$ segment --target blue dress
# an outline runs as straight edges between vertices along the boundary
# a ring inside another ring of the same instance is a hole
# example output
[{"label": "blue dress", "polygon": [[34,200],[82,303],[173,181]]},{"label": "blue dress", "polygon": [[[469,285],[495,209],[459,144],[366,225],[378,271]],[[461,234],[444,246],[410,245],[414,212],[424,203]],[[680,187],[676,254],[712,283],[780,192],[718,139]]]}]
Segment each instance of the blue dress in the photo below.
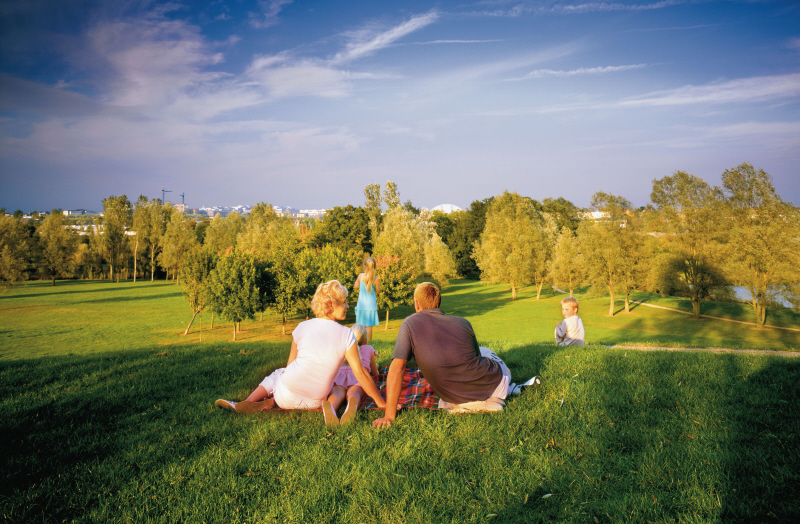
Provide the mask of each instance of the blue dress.
[{"label": "blue dress", "polygon": [[360,289],[358,301],[356,307],[356,323],[360,324],[366,327],[379,326],[379,322],[376,299],[375,286],[374,284],[368,292],[363,279],[360,283]]}]

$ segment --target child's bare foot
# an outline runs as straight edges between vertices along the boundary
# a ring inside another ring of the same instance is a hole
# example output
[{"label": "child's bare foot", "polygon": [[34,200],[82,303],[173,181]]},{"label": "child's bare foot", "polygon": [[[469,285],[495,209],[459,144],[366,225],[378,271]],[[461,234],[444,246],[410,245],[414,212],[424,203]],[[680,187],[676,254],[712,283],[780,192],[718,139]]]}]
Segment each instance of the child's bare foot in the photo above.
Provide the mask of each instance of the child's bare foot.
[{"label": "child's bare foot", "polygon": [[348,424],[354,420],[358,406],[359,400],[354,397],[350,397],[348,400],[346,409],[342,416],[340,420],[340,424],[343,425]]},{"label": "child's bare foot", "polygon": [[339,426],[340,422],[338,418],[329,401],[325,400],[322,404],[323,411],[325,424],[327,426]]}]

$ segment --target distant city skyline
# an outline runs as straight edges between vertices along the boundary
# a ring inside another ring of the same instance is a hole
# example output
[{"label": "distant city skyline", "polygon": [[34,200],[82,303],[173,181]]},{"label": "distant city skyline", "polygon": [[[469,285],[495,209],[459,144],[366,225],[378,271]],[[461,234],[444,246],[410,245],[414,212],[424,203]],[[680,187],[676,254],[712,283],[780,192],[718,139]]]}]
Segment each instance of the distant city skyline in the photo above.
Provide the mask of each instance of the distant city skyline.
[{"label": "distant city skyline", "polygon": [[637,207],[648,203],[653,180],[684,170],[719,186],[721,173],[746,161],[770,173],[781,196],[800,204],[800,2],[789,0],[584,0],[364,1],[221,0],[216,2],[81,0],[6,0],[0,9],[0,206],[10,209],[100,208],[102,199],[111,195],[161,197],[163,187],[174,202],[185,192],[188,204],[283,202],[303,209],[363,204],[366,184],[396,181],[402,200],[427,209],[446,202],[461,207],[508,190],[540,200],[562,196],[584,208],[598,190],[627,197]]}]

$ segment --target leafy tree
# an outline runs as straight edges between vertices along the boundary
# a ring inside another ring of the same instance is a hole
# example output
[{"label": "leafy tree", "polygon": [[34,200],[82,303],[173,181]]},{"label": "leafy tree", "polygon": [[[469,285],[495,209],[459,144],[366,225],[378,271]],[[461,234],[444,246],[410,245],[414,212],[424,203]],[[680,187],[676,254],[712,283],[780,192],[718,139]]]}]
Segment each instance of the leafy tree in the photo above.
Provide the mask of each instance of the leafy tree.
[{"label": "leafy tree", "polygon": [[549,264],[545,257],[536,256],[535,250],[549,250],[550,236],[546,222],[531,200],[506,191],[492,202],[487,211],[485,227],[473,250],[473,257],[481,270],[481,279],[497,283],[506,283],[511,286],[512,300],[516,299],[518,287],[534,282],[542,263],[546,269]]},{"label": "leafy tree", "polygon": [[16,282],[22,280],[26,266],[26,254],[29,250],[30,243],[23,224],[16,218],[2,214],[0,218],[0,291],[4,292]]},{"label": "leafy tree", "polygon": [[412,204],[411,200],[407,200],[403,205],[404,209],[412,214],[417,216],[421,214],[421,209],[416,207]]},{"label": "leafy tree", "polygon": [[132,205],[125,194],[118,197],[113,195],[103,200],[103,216],[101,221],[103,234],[102,239],[103,255],[111,266],[110,278],[113,280],[116,271],[117,283],[119,279],[120,267],[128,249],[128,242],[126,231],[131,224],[132,218]]},{"label": "leafy tree", "polygon": [[467,210],[452,214],[454,222],[454,228],[451,234],[445,239],[441,232],[439,234],[448,245],[454,257],[457,273],[461,276],[475,280],[480,279],[480,269],[472,256],[474,245],[479,239],[484,229],[486,220],[486,213],[490,204],[494,201],[494,196],[480,201],[473,201]]},{"label": "leafy tree", "polygon": [[[361,270],[362,264],[364,257],[364,253],[359,247],[351,247],[348,249],[334,245],[330,245],[323,248],[315,254],[315,261],[316,265],[315,276],[315,280],[317,284],[333,280],[337,280],[347,287],[353,284]],[[354,289],[353,297],[358,290]]]},{"label": "leafy tree", "polygon": [[586,270],[583,256],[580,251],[577,236],[567,227],[563,227],[556,243],[550,271],[553,282],[556,286],[565,287],[569,290],[570,296],[574,295],[574,290],[578,287],[582,285],[586,278]]},{"label": "leafy tree", "polygon": [[451,240],[456,228],[456,217],[465,212],[461,211],[457,211],[452,213],[445,213],[439,210],[434,210],[430,216],[430,220],[434,225],[435,231],[446,245],[453,251],[453,247],[451,244]]},{"label": "leafy tree", "polygon": [[236,340],[237,325],[244,319],[253,319],[256,312],[261,308],[262,292],[259,286],[264,281],[263,266],[252,253],[244,253],[234,248],[219,258],[215,267],[209,274],[207,287],[208,293],[208,301],[210,308],[224,318],[233,322],[233,339]]},{"label": "leafy tree", "polygon": [[380,282],[381,289],[377,297],[377,307],[386,310],[386,322],[385,329],[388,330],[390,311],[400,305],[412,305],[416,279],[413,266],[397,255],[376,255],[376,272]]},{"label": "leafy tree", "polygon": [[161,199],[155,198],[147,202],[144,211],[144,216],[140,219],[143,221],[139,224],[142,229],[142,242],[146,242],[150,253],[150,258],[151,282],[154,282],[154,275],[156,264],[156,258],[162,252],[164,236],[168,224],[171,219],[173,209],[171,205],[163,205]]},{"label": "leafy tree", "polygon": [[625,300],[625,312],[630,313],[630,292],[643,282],[643,263],[644,257],[642,237],[637,219],[632,211],[632,204],[625,198],[600,191],[593,195],[590,208],[602,214],[601,218],[589,220],[579,226],[579,245],[585,261],[590,280],[594,285],[605,289],[609,295],[609,316],[613,316],[616,292],[624,294]]},{"label": "leafy tree", "polygon": [[385,188],[383,194],[383,200],[386,204],[388,209],[390,210],[396,207],[400,206],[400,195],[399,190],[397,184],[392,181],[387,180]]},{"label": "leafy tree", "polygon": [[186,254],[196,245],[196,238],[192,229],[191,221],[182,213],[173,209],[171,218],[168,224],[162,240],[163,249],[158,258],[162,267],[172,271],[173,278],[178,277],[176,283],[180,284],[179,273],[181,263]]},{"label": "leafy tree", "polygon": [[369,184],[364,188],[365,202],[365,206],[364,206],[369,218],[369,228],[371,232],[371,239],[376,239],[378,235],[382,217],[381,206],[382,201],[380,184]]},{"label": "leafy tree", "polygon": [[78,242],[78,234],[66,225],[65,217],[60,210],[54,209],[42,222],[38,229],[43,248],[43,259],[46,270],[52,275],[52,285],[54,286],[57,277],[62,276],[72,268]]},{"label": "leafy tree", "polygon": [[413,267],[415,274],[428,274],[443,287],[448,286],[448,279],[455,275],[455,265],[449,250],[435,231],[435,224],[429,221],[429,214],[426,210],[418,217],[413,216],[410,212],[398,205],[388,210],[383,221],[382,230],[376,242],[375,253],[382,255],[398,255]]},{"label": "leafy tree", "polygon": [[243,217],[237,212],[232,212],[223,218],[220,214],[216,214],[212,220],[210,226],[206,229],[205,244],[220,254],[230,248],[237,246],[237,238],[240,232],[244,229],[245,221]]},{"label": "leafy tree", "polygon": [[370,228],[370,217],[367,209],[350,205],[343,207],[335,207],[327,211],[324,218],[314,230],[310,244],[315,247],[321,247],[328,244],[341,246],[345,248],[356,245],[361,247],[362,251],[372,252],[373,246],[373,239]]},{"label": "leafy tree", "polygon": [[660,221],[656,222],[660,236],[660,248],[670,259],[660,266],[663,270],[659,278],[662,293],[672,293],[687,297],[692,302],[694,319],[700,319],[700,304],[716,292],[725,288],[727,283],[722,272],[720,239],[725,235],[721,191],[710,186],[700,178],[682,171],[677,171],[674,175],[653,181],[651,200],[660,214]]},{"label": "leafy tree", "polygon": [[313,283],[314,266],[309,261],[308,253],[301,257],[302,248],[297,230],[293,228],[283,228],[278,231],[278,236],[270,260],[272,264],[271,272],[274,277],[275,283],[273,294],[273,303],[276,310],[282,319],[282,332],[285,336],[285,331],[287,316],[306,304]]},{"label": "leafy tree", "polygon": [[20,220],[23,218],[24,214],[20,209],[16,209],[13,214],[13,218]]},{"label": "leafy tree", "polygon": [[148,231],[150,223],[150,215],[148,205],[148,198],[141,194],[134,205],[132,220],[132,231],[134,232],[133,245],[133,257],[134,265],[133,278],[135,284],[138,271],[138,256],[140,247],[146,246],[147,242]]},{"label": "leafy tree", "polygon": [[213,251],[200,245],[195,245],[186,255],[181,265],[180,272],[180,277],[185,295],[192,310],[193,315],[183,335],[188,335],[190,329],[197,314],[203,311],[209,300],[209,294],[208,287],[210,274],[215,268],[218,257]]},{"label": "leafy tree", "polygon": [[721,175],[730,212],[726,213],[733,218],[726,258],[730,275],[735,282],[748,290],[759,327],[765,326],[767,308],[779,306],[782,298],[791,299],[797,296],[800,277],[800,220],[797,209],[791,204],[783,201],[772,184],[771,176],[761,169],[757,170],[750,164],[744,163],[734,168],[727,170]]},{"label": "leafy tree", "polygon": [[581,220],[582,210],[571,202],[563,197],[556,198],[558,199],[546,198],[542,200],[542,211],[553,216],[558,231],[562,231],[565,228],[569,229],[573,234],[577,231],[577,227]]},{"label": "leafy tree", "polygon": [[255,215],[251,214],[246,223],[237,237],[237,246],[243,251],[251,252],[260,260],[270,260],[279,240],[282,230],[291,230],[293,236],[297,236],[295,224],[289,219],[278,217],[270,206],[261,203],[254,206]]}]

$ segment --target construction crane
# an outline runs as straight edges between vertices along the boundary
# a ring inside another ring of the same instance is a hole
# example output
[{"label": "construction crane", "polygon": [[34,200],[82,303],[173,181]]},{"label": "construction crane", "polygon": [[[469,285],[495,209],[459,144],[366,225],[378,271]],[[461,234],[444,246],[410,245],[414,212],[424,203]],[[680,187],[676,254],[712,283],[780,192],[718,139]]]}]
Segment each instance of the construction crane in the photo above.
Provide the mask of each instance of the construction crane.
[{"label": "construction crane", "polygon": [[167,192],[171,192],[173,191],[169,190],[162,189],[162,204],[165,204],[166,202],[165,197],[165,193]]},{"label": "construction crane", "polygon": [[185,195],[186,194],[182,193],[180,195],[182,199],[182,205],[185,205],[185,201],[184,199]]}]

